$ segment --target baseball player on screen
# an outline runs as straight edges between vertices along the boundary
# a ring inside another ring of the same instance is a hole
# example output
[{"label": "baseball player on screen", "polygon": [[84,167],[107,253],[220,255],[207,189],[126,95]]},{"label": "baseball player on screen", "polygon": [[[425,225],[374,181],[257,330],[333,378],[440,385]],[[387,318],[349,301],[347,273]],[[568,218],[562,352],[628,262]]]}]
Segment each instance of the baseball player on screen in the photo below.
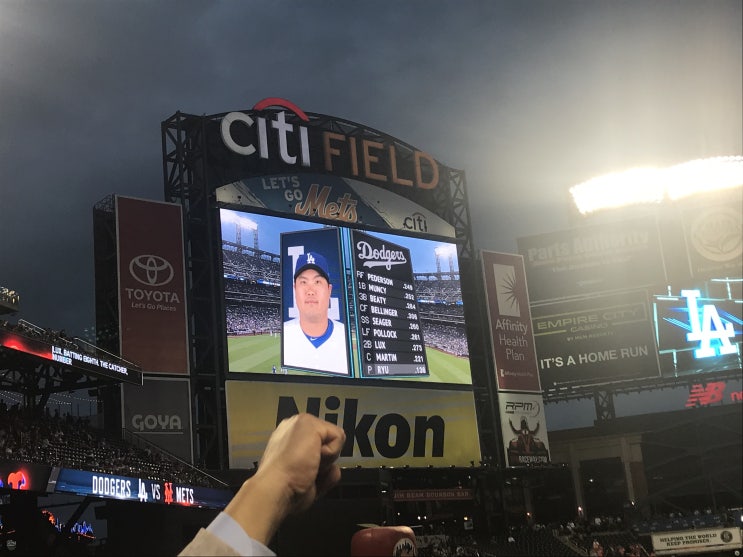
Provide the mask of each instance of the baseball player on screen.
[{"label": "baseball player on screen", "polygon": [[348,375],[348,364],[345,327],[343,323],[330,319],[328,314],[332,289],[327,261],[322,254],[315,252],[306,252],[298,257],[293,277],[294,298],[299,317],[284,322],[283,329],[284,365],[339,374]]}]

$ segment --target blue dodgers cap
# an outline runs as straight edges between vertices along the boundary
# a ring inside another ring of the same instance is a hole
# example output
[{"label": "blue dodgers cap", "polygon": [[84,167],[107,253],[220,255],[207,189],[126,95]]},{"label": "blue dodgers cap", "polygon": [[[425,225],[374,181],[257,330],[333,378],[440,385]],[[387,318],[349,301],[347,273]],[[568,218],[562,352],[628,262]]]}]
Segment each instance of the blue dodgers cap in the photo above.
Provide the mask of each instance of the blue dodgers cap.
[{"label": "blue dodgers cap", "polygon": [[329,270],[325,257],[316,252],[307,252],[300,255],[297,262],[294,274],[294,280],[304,271],[308,269],[313,269],[317,271],[330,283]]}]

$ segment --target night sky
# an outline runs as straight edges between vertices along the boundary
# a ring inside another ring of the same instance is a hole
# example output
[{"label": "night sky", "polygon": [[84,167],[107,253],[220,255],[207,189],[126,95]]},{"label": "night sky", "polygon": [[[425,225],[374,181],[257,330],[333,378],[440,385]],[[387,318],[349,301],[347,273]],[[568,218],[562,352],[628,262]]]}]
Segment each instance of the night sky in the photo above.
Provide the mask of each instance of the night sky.
[{"label": "night sky", "polygon": [[476,248],[516,252],[516,238],[574,226],[567,189],[596,175],[641,166],[668,166],[696,158],[743,154],[743,14],[740,0],[638,1],[356,1],[159,1],[0,0],[0,284],[21,293],[21,319],[77,335],[94,322],[92,205],[112,193],[163,200],[160,123],[178,110],[198,115],[249,109],[263,97],[285,97],[306,111],[348,119],[390,134],[465,172]]}]

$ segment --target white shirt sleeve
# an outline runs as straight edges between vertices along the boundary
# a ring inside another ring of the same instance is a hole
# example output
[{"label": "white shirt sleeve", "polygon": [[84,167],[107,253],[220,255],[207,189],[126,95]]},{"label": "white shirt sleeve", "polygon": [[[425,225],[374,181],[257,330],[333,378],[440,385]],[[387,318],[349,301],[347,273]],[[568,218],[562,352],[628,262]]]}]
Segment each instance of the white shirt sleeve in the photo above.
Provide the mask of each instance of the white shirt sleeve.
[{"label": "white shirt sleeve", "polygon": [[208,525],[207,530],[235,549],[240,555],[252,557],[267,556],[274,557],[277,555],[263,544],[251,538],[233,518],[224,512],[220,512],[216,518]]}]

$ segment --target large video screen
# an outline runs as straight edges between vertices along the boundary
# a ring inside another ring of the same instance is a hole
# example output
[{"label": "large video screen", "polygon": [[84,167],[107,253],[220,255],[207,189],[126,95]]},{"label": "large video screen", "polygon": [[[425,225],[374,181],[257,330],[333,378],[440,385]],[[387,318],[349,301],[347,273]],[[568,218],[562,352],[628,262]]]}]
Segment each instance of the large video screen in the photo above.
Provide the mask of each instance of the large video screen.
[{"label": "large video screen", "polygon": [[353,380],[376,379],[471,385],[471,379],[456,244],[434,239],[366,231],[227,209],[220,209],[224,296],[229,372],[319,377],[335,377]]}]

